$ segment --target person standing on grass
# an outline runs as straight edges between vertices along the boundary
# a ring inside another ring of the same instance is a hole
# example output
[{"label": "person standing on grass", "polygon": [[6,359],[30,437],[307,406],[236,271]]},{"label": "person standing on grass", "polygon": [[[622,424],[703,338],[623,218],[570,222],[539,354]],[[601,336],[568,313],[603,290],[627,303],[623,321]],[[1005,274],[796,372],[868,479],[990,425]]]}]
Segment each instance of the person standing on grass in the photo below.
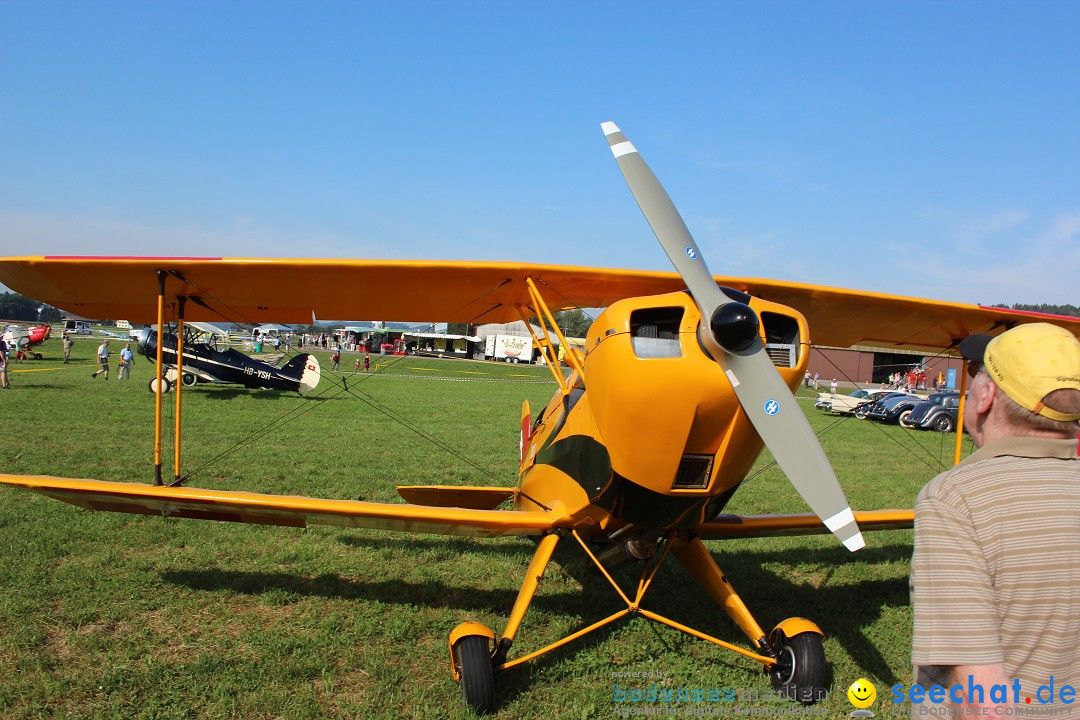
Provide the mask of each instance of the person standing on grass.
[{"label": "person standing on grass", "polygon": [[63,364],[69,364],[70,355],[74,345],[74,341],[69,332],[64,332],[62,341],[63,353]]},{"label": "person standing on grass", "polygon": [[5,389],[10,389],[10,385],[8,379],[8,369],[7,365],[8,359],[8,347],[6,342],[0,336],[0,388]]},{"label": "person standing on grass", "polygon": [[365,354],[364,361],[364,372],[369,374],[370,370],[370,356],[367,354]]},{"label": "person standing on grass", "polygon": [[[1068,331],[1045,322],[1018,326],[998,336],[972,335],[959,343],[958,350],[969,362],[970,382],[963,423],[978,450],[952,469],[937,476],[919,492],[915,507],[914,544],[910,583],[914,622],[912,660],[918,685],[964,690],[951,715],[1024,714],[1025,708],[1064,716],[1073,701],[1057,690],[1080,687],[1080,605],[1080,461],[1076,452],[1080,422],[1080,341]],[[993,697],[990,690],[999,685],[1008,691]],[[933,712],[924,702],[918,709]]]},{"label": "person standing on grass", "polygon": [[92,379],[96,378],[99,374],[103,373],[107,382],[109,375],[109,342],[106,338],[97,349],[97,360],[101,369],[91,374]]},{"label": "person standing on grass", "polygon": [[120,352],[120,360],[118,372],[118,380],[130,379],[130,372],[134,357],[133,353],[130,347],[130,343],[125,343],[124,347]]},{"label": "person standing on grass", "polygon": [[335,350],[331,357],[332,364],[331,371],[339,371],[340,356],[340,350]]}]

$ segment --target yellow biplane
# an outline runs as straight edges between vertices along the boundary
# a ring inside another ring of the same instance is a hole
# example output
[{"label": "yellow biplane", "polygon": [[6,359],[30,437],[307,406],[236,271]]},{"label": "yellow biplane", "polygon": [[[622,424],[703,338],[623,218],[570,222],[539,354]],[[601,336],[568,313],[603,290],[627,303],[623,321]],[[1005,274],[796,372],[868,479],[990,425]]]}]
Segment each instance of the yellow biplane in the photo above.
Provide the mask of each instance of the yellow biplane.
[{"label": "yellow biplane", "polygon": [[[789,618],[767,632],[760,626],[706,548],[702,540],[832,532],[850,551],[864,546],[861,531],[911,527],[911,510],[853,512],[792,392],[806,371],[811,341],[843,348],[857,343],[947,352],[969,333],[1000,331],[1019,323],[1051,320],[1080,334],[1080,322],[967,304],[947,303],[767,280],[714,277],[675,208],[634,147],[612,122],[602,126],[625,179],[677,272],[651,272],[512,263],[202,258],[26,257],[0,259],[0,282],[50,304],[89,317],[121,317],[140,322],[177,322],[243,319],[247,322],[310,322],[313,317],[374,317],[478,323],[540,318],[534,342],[543,353],[559,387],[549,404],[533,416],[527,404],[522,409],[520,469],[516,484],[505,487],[399,486],[404,505],[197,489],[180,483],[181,386],[176,388],[174,478],[167,484],[162,465],[161,392],[156,393],[155,478],[147,484],[0,474],[0,481],[88,509],[299,527],[315,524],[479,537],[536,536],[539,543],[502,632],[472,622],[459,626],[449,635],[449,664],[467,705],[481,715],[495,708],[495,676],[622,618],[638,615],[667,625],[759,662],[777,688],[799,702],[815,702],[828,680],[820,627],[805,618]],[[626,606],[535,652],[512,658],[513,644],[555,548],[563,539],[577,546]],[[645,608],[644,599],[665,559],[675,556],[748,637],[749,649],[725,642]],[[813,512],[795,515],[739,517],[722,512],[765,445]],[[584,353],[567,352],[565,376],[557,358],[556,343],[565,344],[552,312],[573,307],[604,307],[588,334]],[[642,565],[636,589],[626,593],[611,573],[626,562]]]}]

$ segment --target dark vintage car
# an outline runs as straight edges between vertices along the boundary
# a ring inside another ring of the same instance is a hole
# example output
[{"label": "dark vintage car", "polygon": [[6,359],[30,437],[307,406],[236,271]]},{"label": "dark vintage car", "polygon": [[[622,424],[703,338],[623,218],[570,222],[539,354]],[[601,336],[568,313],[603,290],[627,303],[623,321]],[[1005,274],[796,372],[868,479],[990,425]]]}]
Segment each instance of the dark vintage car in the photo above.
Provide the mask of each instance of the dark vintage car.
[{"label": "dark vintage car", "polygon": [[872,404],[866,412],[866,418],[883,422],[894,423],[899,422],[901,418],[906,416],[918,403],[922,402],[925,398],[921,396],[906,393],[901,395],[887,397]]},{"label": "dark vintage car", "polygon": [[905,396],[909,393],[902,391],[892,391],[884,395],[861,402],[855,406],[852,412],[854,416],[860,419],[865,419],[870,409],[880,402],[897,397]]},{"label": "dark vintage car", "polygon": [[960,396],[958,392],[951,391],[933,393],[923,402],[916,405],[906,417],[901,420],[901,424],[907,427],[923,429],[933,429],[939,432],[951,432],[956,428]]}]

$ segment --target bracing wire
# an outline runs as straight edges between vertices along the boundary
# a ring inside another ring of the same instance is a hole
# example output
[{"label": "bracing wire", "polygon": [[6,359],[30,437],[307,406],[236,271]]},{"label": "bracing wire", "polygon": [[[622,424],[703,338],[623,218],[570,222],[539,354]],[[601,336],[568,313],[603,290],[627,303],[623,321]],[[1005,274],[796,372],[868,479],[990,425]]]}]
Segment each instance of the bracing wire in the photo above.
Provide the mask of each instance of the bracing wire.
[{"label": "bracing wire", "polygon": [[[459,451],[388,408],[370,395],[349,388],[347,378],[341,377],[339,390],[328,397],[323,396],[338,385],[333,385],[308,399],[332,399],[344,393],[351,395],[422,438],[452,455],[467,465],[496,481],[498,477],[493,471],[474,462]],[[195,475],[249,443],[258,440],[298,419],[318,406],[315,402],[298,406],[248,435],[175,481],[174,485],[182,484]],[[451,317],[495,292],[511,280],[508,278],[451,313]],[[230,322],[234,320],[202,300],[199,304]],[[205,293],[205,297],[220,303],[217,298],[183,277],[184,282]],[[385,370],[389,370],[407,356],[402,356],[386,365]],[[487,307],[472,318],[470,323],[493,309]],[[364,375],[361,382],[381,373],[371,373]],[[225,303],[220,304],[230,310]],[[245,317],[244,322],[251,324]]]}]

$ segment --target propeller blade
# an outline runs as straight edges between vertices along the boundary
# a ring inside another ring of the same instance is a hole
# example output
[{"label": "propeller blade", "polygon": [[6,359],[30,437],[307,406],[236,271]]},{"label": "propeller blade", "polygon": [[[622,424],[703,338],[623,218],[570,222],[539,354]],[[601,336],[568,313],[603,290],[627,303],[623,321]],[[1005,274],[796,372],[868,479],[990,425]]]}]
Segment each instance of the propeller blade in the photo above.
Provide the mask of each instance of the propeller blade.
[{"label": "propeller blade", "polygon": [[833,534],[850,550],[859,550],[865,543],[838,480],[806,418],[766,352],[759,335],[756,315],[746,306],[725,294],[716,284],[698,248],[669,196],[636,149],[614,123],[604,122],[602,128],[631,192],[672,263],[686,283],[703,317],[699,336],[730,382],[743,410],[791,483]]},{"label": "propeller blade", "polygon": [[614,156],[638,204],[669,259],[700,306],[710,306],[710,312],[705,318],[711,317],[711,310],[728,301],[716,284],[696,244],[671,199],[636,149],[613,122],[604,122],[602,127]]}]

